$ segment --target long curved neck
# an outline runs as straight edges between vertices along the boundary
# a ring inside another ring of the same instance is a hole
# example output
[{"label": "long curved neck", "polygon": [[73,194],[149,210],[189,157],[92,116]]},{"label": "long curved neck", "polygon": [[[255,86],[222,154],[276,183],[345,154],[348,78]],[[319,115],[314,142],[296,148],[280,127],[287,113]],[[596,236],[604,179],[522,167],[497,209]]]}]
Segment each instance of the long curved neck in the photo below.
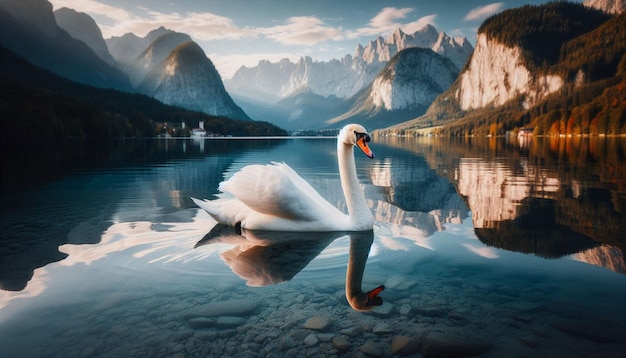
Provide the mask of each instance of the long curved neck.
[{"label": "long curved neck", "polygon": [[356,232],[350,234],[350,249],[349,260],[346,273],[346,281],[345,288],[346,298],[351,307],[358,311],[368,311],[382,304],[382,299],[377,296],[384,288],[384,286],[380,286],[373,290],[367,293],[363,292],[362,288],[362,284],[365,267],[368,256],[373,240],[373,230]]},{"label": "long curved neck", "polygon": [[349,216],[355,227],[354,230],[364,230],[371,229],[373,225],[373,217],[368,207],[363,193],[361,190],[356,170],[353,146],[338,141],[337,149],[338,155],[338,161],[340,177],[343,190],[347,205]]}]

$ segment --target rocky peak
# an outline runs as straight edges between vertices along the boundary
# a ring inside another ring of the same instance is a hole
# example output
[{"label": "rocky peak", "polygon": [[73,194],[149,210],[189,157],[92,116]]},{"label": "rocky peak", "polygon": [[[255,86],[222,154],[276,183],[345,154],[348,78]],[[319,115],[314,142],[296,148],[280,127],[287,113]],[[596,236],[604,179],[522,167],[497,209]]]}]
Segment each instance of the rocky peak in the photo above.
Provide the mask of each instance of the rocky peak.
[{"label": "rocky peak", "polygon": [[38,30],[46,36],[52,39],[56,38],[58,34],[58,27],[53,14],[53,8],[52,4],[45,0],[21,0],[17,1],[13,0],[0,0],[0,7],[6,11],[20,22],[26,24],[30,27]]},{"label": "rocky peak", "polygon": [[400,52],[389,61],[379,75],[373,80],[370,96],[376,108],[383,108],[389,111],[405,109],[413,107],[424,107],[429,105],[434,99],[451,85],[458,75],[458,71],[452,62],[429,49],[419,48],[410,48]]},{"label": "rocky peak", "polygon": [[134,85],[138,84],[143,78],[153,67],[166,59],[172,52],[175,49],[182,44],[192,41],[188,35],[170,31],[169,31],[153,40],[150,46],[132,63],[133,70],[128,72]]},{"label": "rocky peak", "polygon": [[164,61],[153,67],[140,84],[138,88],[141,92],[153,97],[167,104],[175,105],[194,110],[198,110],[208,114],[239,119],[250,119],[243,110],[236,105],[224,88],[221,78],[211,61],[200,47],[193,40],[176,47]]},{"label": "rocky peak", "polygon": [[613,14],[618,14],[626,11],[626,0],[585,0],[583,5],[590,7],[605,11],[605,12]]},{"label": "rocky peak", "polygon": [[70,36],[83,42],[95,52],[99,57],[110,65],[114,65],[116,62],[109,52],[106,44],[103,38],[101,30],[93,19],[87,14],[78,12],[72,9],[66,8],[62,8],[54,11],[54,16],[59,27],[66,31]]}]

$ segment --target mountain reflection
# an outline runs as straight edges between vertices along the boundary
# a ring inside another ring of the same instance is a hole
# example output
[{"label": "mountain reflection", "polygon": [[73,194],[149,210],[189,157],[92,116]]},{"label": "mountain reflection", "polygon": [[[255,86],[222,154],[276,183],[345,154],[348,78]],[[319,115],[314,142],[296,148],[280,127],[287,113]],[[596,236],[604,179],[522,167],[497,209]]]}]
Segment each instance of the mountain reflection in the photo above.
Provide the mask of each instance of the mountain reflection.
[{"label": "mountain reflection", "polygon": [[487,140],[420,138],[413,139],[387,138],[386,142],[396,147],[407,149],[423,156],[431,168],[454,185],[469,207],[477,237],[484,243],[490,246],[552,258],[575,254],[575,259],[606,267],[617,272],[625,272],[624,253],[626,249],[626,211],[626,140],[617,138],[535,138],[520,150],[519,143],[493,138]]}]

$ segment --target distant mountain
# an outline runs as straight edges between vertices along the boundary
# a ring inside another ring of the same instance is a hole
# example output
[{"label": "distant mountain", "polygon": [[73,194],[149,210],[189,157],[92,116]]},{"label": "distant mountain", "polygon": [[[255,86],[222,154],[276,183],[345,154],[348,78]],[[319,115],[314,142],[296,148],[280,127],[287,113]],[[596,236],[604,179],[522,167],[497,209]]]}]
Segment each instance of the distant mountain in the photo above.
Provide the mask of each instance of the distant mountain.
[{"label": "distant mountain", "polygon": [[626,11],[626,0],[585,0],[584,5],[591,7],[613,14],[618,14],[622,12]]},{"label": "distant mountain", "polygon": [[131,91],[131,85],[126,75],[116,68],[103,60],[89,47],[83,42],[72,37],[57,25],[50,3],[44,0],[0,0],[0,44],[10,49],[38,66],[48,69],[57,74],[78,82],[98,87],[119,89],[125,91]]},{"label": "distant mountain", "polygon": [[394,55],[407,48],[418,47],[428,48],[449,59],[460,69],[472,53],[473,48],[466,39],[452,39],[443,32],[439,33],[434,27],[428,25],[413,34],[406,34],[399,29],[387,39],[380,37],[372,41],[364,47],[360,45],[356,48],[354,55],[346,55],[343,59],[324,62],[317,62],[308,57],[303,57],[296,64],[284,59],[277,63],[262,61],[254,68],[242,67],[235,73],[232,79],[225,81],[226,86],[231,93],[257,100],[261,99],[276,101],[304,90],[309,90],[313,93],[324,97],[333,96],[340,98],[347,98],[353,96],[371,84],[374,78]]},{"label": "distant mountain", "polygon": [[186,42],[172,51],[167,58],[151,69],[138,87],[139,91],[163,102],[169,104],[200,111],[214,115],[246,120],[250,119],[241,108],[237,106],[224,88],[220,77],[212,62],[206,56],[203,50],[194,42]]},{"label": "distant mountain", "polygon": [[487,19],[479,29],[475,51],[456,82],[432,103],[425,115],[389,128],[380,133],[416,134],[420,129],[445,125],[436,133],[456,135],[496,135],[523,127],[532,127],[536,134],[613,134],[626,133],[626,95],[623,90],[626,80],[626,13],[613,16],[577,3],[554,2],[537,6],[530,5],[504,11]]},{"label": "distant mountain", "polygon": [[126,65],[126,70],[130,77],[134,85],[138,85],[151,70],[169,57],[176,48],[184,43],[193,41],[188,35],[171,31],[159,36],[155,38],[143,52],[132,62]]},{"label": "distant mountain", "polygon": [[70,36],[85,43],[90,48],[104,61],[110,65],[116,66],[117,62],[111,55],[103,38],[101,30],[93,19],[87,14],[78,12],[72,9],[66,8],[62,8],[55,11],[54,15],[57,25],[67,32]]},{"label": "distant mountain", "polygon": [[386,65],[373,81],[372,85],[361,94],[351,109],[345,113],[328,121],[327,125],[341,126],[341,123],[352,121],[367,123],[368,128],[378,128],[401,122],[414,117],[424,112],[436,97],[446,90],[455,80],[458,75],[458,70],[452,61],[437,54],[430,49],[413,47],[403,50],[396,54]]},{"label": "distant mountain", "polygon": [[127,33],[120,37],[113,37],[105,40],[110,53],[119,63],[123,65],[134,62],[152,43],[155,40],[159,37],[174,32],[161,26],[157,29],[150,31],[145,37],[141,38],[132,33]]}]

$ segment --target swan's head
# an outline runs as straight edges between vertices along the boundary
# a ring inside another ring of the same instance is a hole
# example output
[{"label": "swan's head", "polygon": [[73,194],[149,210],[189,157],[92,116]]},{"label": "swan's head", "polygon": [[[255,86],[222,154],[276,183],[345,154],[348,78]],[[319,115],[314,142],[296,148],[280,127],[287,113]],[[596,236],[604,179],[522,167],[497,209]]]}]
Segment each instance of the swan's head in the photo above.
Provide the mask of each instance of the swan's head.
[{"label": "swan's head", "polygon": [[366,293],[361,291],[352,297],[347,297],[349,303],[352,308],[358,311],[369,311],[373,309],[377,306],[379,306],[383,304],[382,298],[378,296],[386,287],[382,285]]},{"label": "swan's head", "polygon": [[366,129],[362,126],[358,124],[349,124],[342,128],[339,134],[338,139],[342,143],[359,147],[369,158],[374,158],[374,154],[369,147],[367,143],[370,142],[370,137]]}]

